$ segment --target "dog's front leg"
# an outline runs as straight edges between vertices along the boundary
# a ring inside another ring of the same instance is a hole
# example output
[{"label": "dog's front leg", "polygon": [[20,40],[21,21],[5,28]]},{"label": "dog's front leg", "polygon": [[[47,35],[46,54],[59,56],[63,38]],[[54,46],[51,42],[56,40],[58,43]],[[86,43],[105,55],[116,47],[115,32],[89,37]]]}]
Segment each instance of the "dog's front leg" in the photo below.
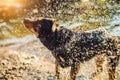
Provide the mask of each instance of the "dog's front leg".
[{"label": "dog's front leg", "polygon": [[76,80],[78,72],[79,72],[80,64],[79,62],[73,62],[72,66],[71,66],[70,79],[71,80]]},{"label": "dog's front leg", "polygon": [[60,77],[60,66],[56,60],[55,65],[56,70],[55,68],[56,71],[56,74],[57,80],[61,80]]}]

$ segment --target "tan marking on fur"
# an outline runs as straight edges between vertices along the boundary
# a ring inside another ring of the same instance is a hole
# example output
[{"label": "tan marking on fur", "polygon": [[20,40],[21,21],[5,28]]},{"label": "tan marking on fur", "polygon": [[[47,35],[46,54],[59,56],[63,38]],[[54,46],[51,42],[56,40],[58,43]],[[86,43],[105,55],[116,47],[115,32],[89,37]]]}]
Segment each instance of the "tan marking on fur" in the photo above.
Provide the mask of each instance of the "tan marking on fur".
[{"label": "tan marking on fur", "polygon": [[38,33],[34,31],[36,30],[32,29],[34,28],[30,26],[26,28],[29,30],[34,34],[35,34],[36,37],[38,37]]},{"label": "tan marking on fur", "polygon": [[35,31],[33,28],[28,29],[34,34],[35,34],[35,35],[37,38],[39,34],[36,32]]},{"label": "tan marking on fur", "polygon": [[[32,22],[28,22],[30,23],[25,24],[25,27],[29,30],[34,34],[35,34],[36,38],[38,35],[38,33],[34,30],[32,26],[33,26]],[[31,20],[30,19],[30,21],[31,21]]]},{"label": "tan marking on fur", "polygon": [[65,60],[61,57],[59,58],[62,60],[60,61],[65,62]]}]

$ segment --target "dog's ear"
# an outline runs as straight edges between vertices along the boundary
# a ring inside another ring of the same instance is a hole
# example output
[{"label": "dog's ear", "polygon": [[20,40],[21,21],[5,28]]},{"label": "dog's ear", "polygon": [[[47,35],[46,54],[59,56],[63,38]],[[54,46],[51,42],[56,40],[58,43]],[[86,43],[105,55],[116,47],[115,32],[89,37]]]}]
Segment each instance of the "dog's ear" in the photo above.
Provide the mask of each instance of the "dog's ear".
[{"label": "dog's ear", "polygon": [[60,29],[58,21],[54,19],[52,19],[53,23],[52,30],[54,33],[55,31]]}]

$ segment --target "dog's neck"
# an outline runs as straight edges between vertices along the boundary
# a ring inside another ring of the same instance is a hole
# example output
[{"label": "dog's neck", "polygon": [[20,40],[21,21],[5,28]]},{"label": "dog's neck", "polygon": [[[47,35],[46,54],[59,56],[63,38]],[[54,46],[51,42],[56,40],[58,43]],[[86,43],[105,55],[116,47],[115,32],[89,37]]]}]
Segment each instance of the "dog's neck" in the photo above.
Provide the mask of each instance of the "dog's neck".
[{"label": "dog's neck", "polygon": [[61,28],[59,29],[61,30],[57,31],[56,38],[56,45],[60,46],[58,45],[62,46],[60,45],[65,45],[68,41],[69,43],[70,38],[73,36],[73,32],[72,31],[65,28]]},{"label": "dog's neck", "polygon": [[54,38],[55,34],[56,33],[50,33],[49,35],[45,36],[38,36],[38,37],[45,47],[46,46],[49,50],[53,50],[53,47],[55,43],[55,36]]},{"label": "dog's neck", "polygon": [[67,41],[71,39],[69,38],[73,35],[72,31],[69,30],[64,28],[59,29],[61,30],[57,30],[47,36],[40,38],[42,37],[39,37],[41,42],[50,50],[54,50],[57,46],[58,47],[64,46],[64,42],[65,43],[69,42]]}]

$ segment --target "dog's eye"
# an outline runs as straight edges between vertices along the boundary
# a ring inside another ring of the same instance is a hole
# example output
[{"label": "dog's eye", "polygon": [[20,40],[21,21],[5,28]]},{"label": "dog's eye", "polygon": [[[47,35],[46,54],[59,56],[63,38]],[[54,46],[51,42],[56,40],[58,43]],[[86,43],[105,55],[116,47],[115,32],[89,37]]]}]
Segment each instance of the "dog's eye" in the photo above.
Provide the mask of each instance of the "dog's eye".
[{"label": "dog's eye", "polygon": [[39,36],[41,39],[45,38],[44,35],[39,35]]},{"label": "dog's eye", "polygon": [[37,26],[36,24],[35,31],[38,32],[40,30],[41,26],[39,23]]},{"label": "dog's eye", "polygon": [[40,27],[41,27],[41,24],[38,24],[35,26]]},{"label": "dog's eye", "polygon": [[35,26],[35,31],[38,32],[40,28],[37,26],[36,28]]},{"label": "dog's eye", "polygon": [[34,27],[38,28],[36,27],[41,27],[41,24],[38,24]]}]

